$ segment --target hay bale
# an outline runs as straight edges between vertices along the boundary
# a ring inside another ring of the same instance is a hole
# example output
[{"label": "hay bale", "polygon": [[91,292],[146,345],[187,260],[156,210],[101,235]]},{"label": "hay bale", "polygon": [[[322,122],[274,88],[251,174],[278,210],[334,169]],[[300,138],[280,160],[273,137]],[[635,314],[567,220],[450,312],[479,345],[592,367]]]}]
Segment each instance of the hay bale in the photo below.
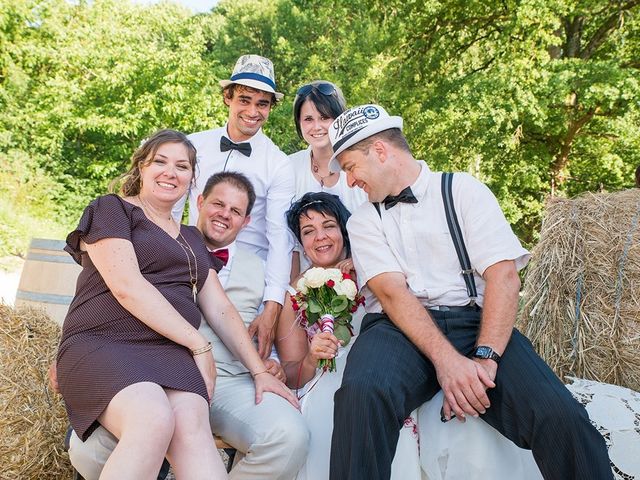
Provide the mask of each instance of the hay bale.
[{"label": "hay bale", "polygon": [[553,198],[548,201],[540,239],[532,253],[532,261],[526,274],[522,307],[517,326],[529,337],[540,354],[561,378],[570,375],[619,385],[639,391],[640,384],[640,188],[614,193],[588,194],[572,199]]},{"label": "hay bale", "polygon": [[67,454],[63,448],[63,441],[67,426],[67,418],[61,397],[49,389],[47,371],[56,354],[61,328],[41,310],[15,309],[0,303],[0,460],[0,479],[50,479],[71,478],[71,469]]}]

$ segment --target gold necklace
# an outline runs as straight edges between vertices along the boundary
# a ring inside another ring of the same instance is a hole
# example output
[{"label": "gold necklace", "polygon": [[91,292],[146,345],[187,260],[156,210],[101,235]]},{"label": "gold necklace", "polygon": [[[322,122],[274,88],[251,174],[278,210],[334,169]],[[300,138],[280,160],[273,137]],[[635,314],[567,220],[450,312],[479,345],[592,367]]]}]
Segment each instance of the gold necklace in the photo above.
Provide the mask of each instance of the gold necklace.
[{"label": "gold necklace", "polygon": [[313,173],[320,177],[320,184],[323,189],[324,187],[324,180],[332,176],[337,172],[334,172],[330,171],[327,175],[323,176],[319,174],[319,167],[315,162],[315,161],[313,157],[313,150],[311,150],[311,154],[310,154],[312,166],[312,169]]},{"label": "gold necklace", "polygon": [[[196,303],[197,288],[198,270],[197,259],[190,245],[181,232],[180,227],[170,214],[168,219],[171,224],[177,226],[178,233],[178,237],[174,238],[172,235],[168,235],[176,241],[186,255],[188,263],[190,285],[191,285],[194,303]],[[137,196],[140,203],[145,214],[153,219],[157,220],[159,219],[138,194]],[[193,273],[189,251],[193,257],[195,269],[195,276]],[[184,244],[178,240],[180,237],[184,243]]]},{"label": "gold necklace", "polygon": [[[197,259],[190,245],[184,237],[181,232],[178,226],[178,237],[184,241],[185,245],[176,238],[175,239],[187,256],[189,272],[190,282],[192,289],[194,303],[197,303],[196,297],[197,293],[197,284],[198,270]],[[191,259],[189,255],[189,251],[193,257],[195,268],[195,275],[192,277]]]}]

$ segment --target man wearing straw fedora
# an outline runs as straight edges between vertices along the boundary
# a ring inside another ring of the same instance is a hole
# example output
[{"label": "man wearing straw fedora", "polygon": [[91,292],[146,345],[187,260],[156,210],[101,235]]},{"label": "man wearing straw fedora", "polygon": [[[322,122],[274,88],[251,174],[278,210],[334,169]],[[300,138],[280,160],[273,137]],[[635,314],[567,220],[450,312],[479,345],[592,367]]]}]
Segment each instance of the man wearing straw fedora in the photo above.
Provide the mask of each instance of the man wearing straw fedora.
[{"label": "man wearing straw fedora", "polygon": [[[250,224],[238,235],[238,244],[254,252],[265,261],[266,281],[263,311],[249,327],[250,336],[257,335],[259,352],[264,359],[271,351],[276,322],[283,303],[289,280],[293,241],[287,229],[284,214],[295,194],[294,177],[288,165],[288,158],[262,131],[262,127],[267,120],[273,105],[283,98],[283,94],[276,91],[274,68],[270,59],[257,55],[243,55],[237,61],[230,79],[220,81],[224,103],[228,108],[228,121],[223,127],[191,134],[189,138],[197,150],[198,174],[189,194],[189,224],[195,225],[198,215],[196,203],[206,181],[212,174],[222,171],[235,171],[245,174],[256,188],[256,200]],[[179,202],[174,213],[179,219],[185,202]]]},{"label": "man wearing straw fedora", "polygon": [[[362,323],[361,332],[348,357],[341,387],[336,393],[330,469],[332,480],[388,479],[400,429],[407,414],[443,389],[442,422],[467,416],[480,417],[520,447],[530,449],[545,479],[611,479],[612,475],[604,440],[590,422],[587,414],[515,326],[520,282],[517,271],[526,265],[529,256],[511,230],[494,196],[485,185],[466,174],[444,174],[431,172],[425,162],[415,160],[402,133],[402,119],[375,105],[364,105],[343,112],[331,125],[330,137],[334,153],[329,167],[346,171],[349,185],[364,188],[370,199],[353,213],[347,225],[358,279],[364,286],[367,313]],[[461,451],[472,449],[473,443],[460,447]],[[430,432],[421,432],[428,440]]]}]

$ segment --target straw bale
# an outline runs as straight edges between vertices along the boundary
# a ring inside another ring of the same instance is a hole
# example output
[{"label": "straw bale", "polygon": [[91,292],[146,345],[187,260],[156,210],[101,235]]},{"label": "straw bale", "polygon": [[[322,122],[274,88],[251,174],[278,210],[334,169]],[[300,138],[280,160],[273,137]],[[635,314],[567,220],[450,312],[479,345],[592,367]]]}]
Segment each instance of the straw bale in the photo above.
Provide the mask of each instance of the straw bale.
[{"label": "straw bale", "polygon": [[537,350],[561,378],[570,375],[619,385],[639,391],[640,384],[640,188],[613,193],[587,194],[573,199],[553,198],[548,201],[539,242],[532,252],[532,261],[526,274],[523,292],[523,307],[519,315],[518,326],[531,340]]},{"label": "straw bale", "polygon": [[67,454],[62,447],[67,424],[67,419],[61,397],[49,389],[47,370],[55,356],[61,328],[53,321],[41,310],[22,309],[16,310],[0,302],[0,479],[56,479],[71,478],[71,469]]}]

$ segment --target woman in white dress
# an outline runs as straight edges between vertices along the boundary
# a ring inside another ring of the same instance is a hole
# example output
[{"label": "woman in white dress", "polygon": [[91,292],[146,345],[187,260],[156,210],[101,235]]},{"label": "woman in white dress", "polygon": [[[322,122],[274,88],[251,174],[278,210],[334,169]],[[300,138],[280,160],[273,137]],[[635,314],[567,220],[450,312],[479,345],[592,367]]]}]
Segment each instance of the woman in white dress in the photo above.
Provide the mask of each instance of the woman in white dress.
[{"label": "woman in white dress", "polygon": [[[330,172],[328,165],[333,152],[329,139],[328,131],[334,119],[345,110],[346,104],[343,94],[337,86],[328,81],[318,80],[302,86],[298,90],[293,105],[294,121],[298,135],[308,144],[308,148],[290,155],[295,177],[296,191],[294,200],[299,200],[306,192],[327,192],[338,196],[348,211],[352,212],[367,199],[366,193],[358,187],[350,188],[347,183],[345,172]],[[292,279],[311,265],[304,257],[300,258],[302,248],[297,248],[294,252],[292,271]]]},{"label": "woman in white dress", "polygon": [[[348,352],[355,338],[344,347],[340,347],[337,338],[331,333],[320,333],[315,326],[307,327],[293,309],[291,299],[287,298],[278,324],[275,344],[290,387],[296,391],[301,399],[302,412],[310,428],[311,434],[309,454],[306,462],[297,476],[297,480],[325,480],[329,478],[329,456],[333,423],[333,395],[340,385]],[[349,256],[350,249],[346,228],[346,221],[350,214],[336,196],[323,192],[310,192],[293,205],[287,215],[289,226],[300,242],[312,267],[337,268],[354,276],[353,264]],[[421,480],[418,452],[418,439],[414,420],[404,428],[399,441],[401,454],[396,455],[393,478],[397,480]],[[323,372],[316,368],[318,360],[331,358],[336,357],[336,372]],[[361,307],[354,315],[352,323],[356,336],[364,313]]]}]

